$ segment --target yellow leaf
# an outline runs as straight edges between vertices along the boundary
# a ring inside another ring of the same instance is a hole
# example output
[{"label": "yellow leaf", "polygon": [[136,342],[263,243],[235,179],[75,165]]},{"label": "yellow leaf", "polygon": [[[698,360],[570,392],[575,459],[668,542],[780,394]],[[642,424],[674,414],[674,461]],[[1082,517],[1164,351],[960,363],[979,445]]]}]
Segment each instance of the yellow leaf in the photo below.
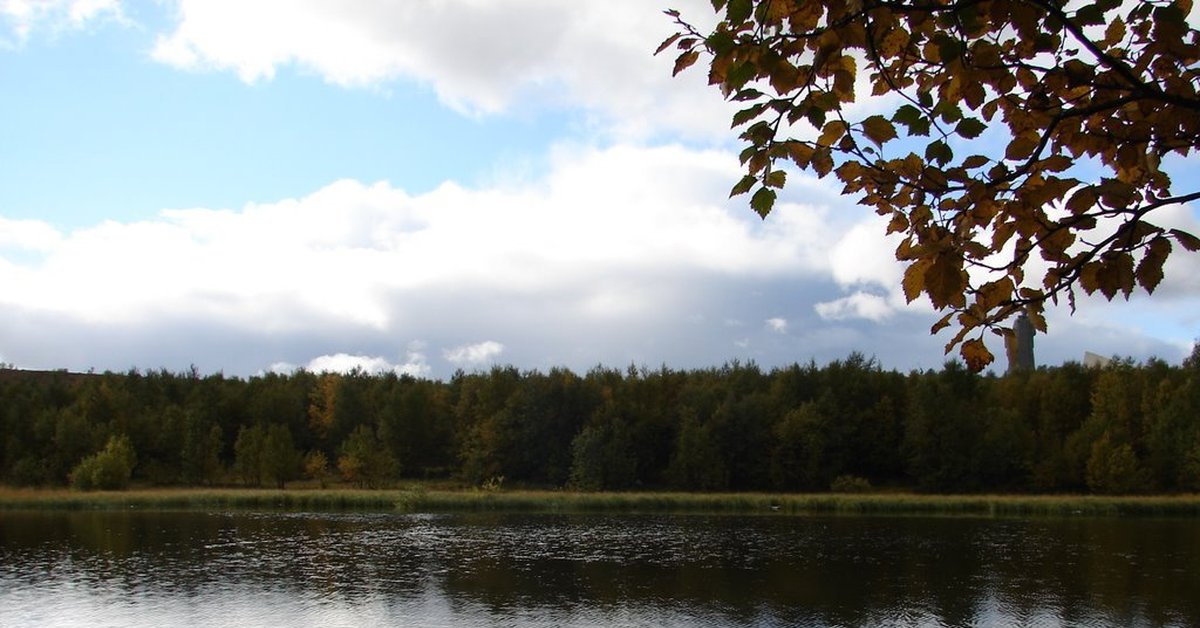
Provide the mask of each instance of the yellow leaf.
[{"label": "yellow leaf", "polygon": [[909,226],[909,222],[906,216],[903,212],[894,212],[887,228],[887,234],[905,231]]},{"label": "yellow leaf", "polygon": [[834,120],[827,123],[822,130],[821,134],[817,141],[819,145],[829,147],[833,146],[836,141],[841,138],[848,128],[846,123],[841,120]]},{"label": "yellow leaf", "polygon": [[920,295],[923,290],[925,283],[925,273],[932,263],[933,259],[923,258],[915,261],[906,268],[902,282],[902,285],[907,302],[911,303]]},{"label": "yellow leaf", "polygon": [[936,334],[943,329],[949,326],[951,319],[955,312],[951,312],[946,314],[930,328],[930,334],[932,335]]},{"label": "yellow leaf", "polygon": [[965,290],[967,282],[966,272],[962,269],[962,260],[947,254],[942,254],[937,256],[923,274],[924,282],[924,288],[935,308],[940,309],[950,306],[960,307],[965,305]]},{"label": "yellow leaf", "polygon": [[847,161],[837,168],[835,172],[840,180],[846,183],[856,183],[862,177],[863,171],[863,166],[859,162],[853,161]]},{"label": "yellow leaf", "polygon": [[797,166],[805,169],[809,167],[813,156],[814,150],[811,146],[798,141],[788,142],[787,149],[788,155]]},{"label": "yellow leaf", "polygon": [[814,151],[811,162],[811,166],[819,177],[823,177],[833,170],[833,161],[831,151],[827,148],[820,148]]},{"label": "yellow leaf", "polygon": [[885,59],[897,56],[906,48],[910,40],[909,34],[902,28],[897,27],[891,30],[882,38],[877,47],[879,54]]},{"label": "yellow leaf", "polygon": [[1011,278],[1004,277],[995,281],[987,283],[980,287],[976,295],[975,300],[979,307],[985,314],[997,307],[1002,303],[1012,299],[1014,288]]},{"label": "yellow leaf", "polygon": [[872,142],[879,146],[881,146],[888,141],[897,137],[894,125],[888,120],[882,116],[878,115],[874,115],[867,118],[862,122],[863,132]]},{"label": "yellow leaf", "polygon": [[981,339],[971,339],[963,343],[960,349],[960,354],[966,363],[969,369],[974,372],[980,372],[986,367],[994,361],[994,356],[987,348]]}]

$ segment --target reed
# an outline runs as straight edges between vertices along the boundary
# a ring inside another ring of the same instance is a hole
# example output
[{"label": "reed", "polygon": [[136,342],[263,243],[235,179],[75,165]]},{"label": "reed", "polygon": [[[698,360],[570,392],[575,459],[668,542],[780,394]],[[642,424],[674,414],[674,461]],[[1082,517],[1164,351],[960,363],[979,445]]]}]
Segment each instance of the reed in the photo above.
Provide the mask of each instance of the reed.
[{"label": "reed", "polygon": [[801,515],[818,514],[1030,516],[1200,516],[1200,495],[1150,496],[1002,495],[935,495],[904,493],[848,494],[690,493],[664,492],[586,492],[522,490],[486,491],[471,489],[431,489],[416,485],[394,490],[310,489],[275,490],[228,488],[209,489],[193,488],[89,492],[0,488],[0,509],[189,509],[204,510],[249,509],[328,511],[358,510],[443,513],[462,512],[619,513],[705,513]]}]

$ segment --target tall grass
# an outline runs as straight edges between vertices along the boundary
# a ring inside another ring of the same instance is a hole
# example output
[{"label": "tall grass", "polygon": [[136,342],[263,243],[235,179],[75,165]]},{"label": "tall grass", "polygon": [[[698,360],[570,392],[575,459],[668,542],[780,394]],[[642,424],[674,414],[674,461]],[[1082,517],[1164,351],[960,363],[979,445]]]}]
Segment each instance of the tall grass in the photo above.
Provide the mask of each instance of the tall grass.
[{"label": "tall grass", "polygon": [[522,490],[498,491],[428,489],[415,486],[396,490],[311,489],[274,490],[252,489],[155,489],[101,492],[54,490],[0,489],[0,509],[195,509],[200,510],[255,509],[329,511],[356,510],[447,513],[477,511],[571,513],[719,513],[795,515],[812,514],[902,514],[1000,516],[1200,516],[1200,495],[1164,496],[1116,496],[923,495],[903,493],[857,494],[797,494],[630,492],[597,493]]}]

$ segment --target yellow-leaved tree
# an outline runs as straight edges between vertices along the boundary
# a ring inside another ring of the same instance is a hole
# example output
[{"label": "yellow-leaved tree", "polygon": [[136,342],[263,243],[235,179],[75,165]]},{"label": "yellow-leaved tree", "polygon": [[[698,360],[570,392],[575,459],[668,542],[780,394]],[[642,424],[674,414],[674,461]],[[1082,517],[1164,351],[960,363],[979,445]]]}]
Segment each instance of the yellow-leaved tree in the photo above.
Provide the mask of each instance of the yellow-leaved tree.
[{"label": "yellow-leaved tree", "polygon": [[[711,83],[744,107],[733,116],[733,127],[742,129],[744,175],[730,195],[750,194],[750,207],[766,218],[786,180],[785,161],[821,177],[836,175],[848,193],[890,220],[887,232],[902,234],[895,256],[906,264],[902,288],[909,302],[924,294],[943,315],[931,331],[957,326],[946,352],[957,346],[969,367],[978,371],[994,360],[984,341],[987,331],[1011,338],[1006,321],[1024,311],[1038,330],[1045,332],[1044,304],[1064,300],[1074,309],[1077,290],[1111,299],[1140,289],[1152,293],[1162,280],[1164,263],[1177,246],[1192,252],[1200,249],[1200,239],[1185,231],[1152,223],[1153,211],[1200,199],[1200,181],[1171,181],[1163,162],[1192,157],[1200,143],[1200,33],[1192,25],[1192,0],[1106,0],[1068,3],[1062,0],[711,0],[720,20],[710,32],[701,32],[676,10],[668,10],[679,30],[657,50],[677,49],[676,74],[705,58]],[[863,85],[879,100],[864,108],[873,113],[853,116],[849,104],[864,101]]]}]

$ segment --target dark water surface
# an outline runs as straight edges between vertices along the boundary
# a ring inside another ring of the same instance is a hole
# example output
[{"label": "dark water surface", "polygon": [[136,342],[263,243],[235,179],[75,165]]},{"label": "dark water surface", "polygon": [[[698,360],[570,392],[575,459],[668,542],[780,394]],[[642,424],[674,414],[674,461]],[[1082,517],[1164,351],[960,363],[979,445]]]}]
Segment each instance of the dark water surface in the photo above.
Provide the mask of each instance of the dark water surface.
[{"label": "dark water surface", "polygon": [[1200,626],[1200,521],[1189,519],[1000,519],[949,517],[893,517],[461,515],[149,512],[0,512],[0,626],[272,626],[760,626]]}]

